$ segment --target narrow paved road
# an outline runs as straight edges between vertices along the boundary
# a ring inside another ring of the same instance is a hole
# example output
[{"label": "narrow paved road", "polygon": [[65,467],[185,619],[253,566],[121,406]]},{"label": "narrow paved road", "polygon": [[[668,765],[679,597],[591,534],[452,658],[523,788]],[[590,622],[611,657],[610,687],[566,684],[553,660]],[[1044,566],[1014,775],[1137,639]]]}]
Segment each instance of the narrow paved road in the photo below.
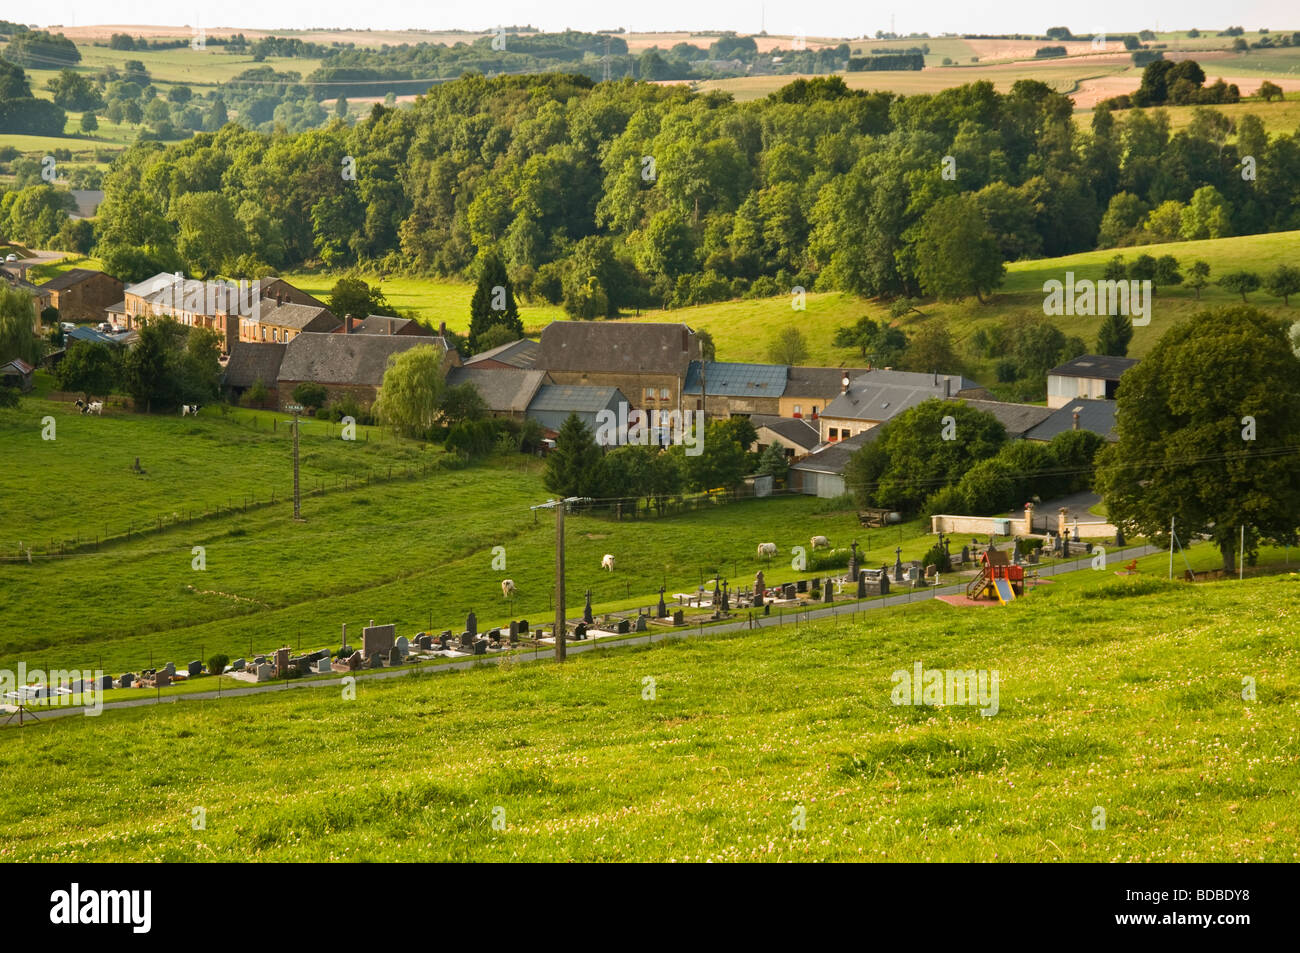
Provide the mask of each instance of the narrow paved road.
[{"label": "narrow paved road", "polygon": [[[846,602],[790,613],[756,617],[715,626],[664,630],[616,640],[567,641],[567,653],[573,655],[602,648],[613,648],[746,630],[801,624],[810,621],[876,611],[925,601],[943,595],[964,594],[968,580],[963,579],[960,583],[921,590],[906,589],[888,597],[863,603]],[[103,704],[104,710],[243,696],[293,689],[339,689],[340,678],[308,681],[287,681],[226,690],[177,694],[164,697],[140,698]],[[478,656],[439,665],[386,669],[356,674],[357,681],[408,676],[416,672],[429,675],[496,664],[504,657],[516,662],[529,662],[553,659],[553,647],[528,652],[489,656]],[[1082,553],[1076,560],[1038,568],[1039,577],[1044,578],[1091,569],[1092,556]],[[1107,553],[1107,566],[1113,569],[1132,559],[1163,551],[1149,544]],[[37,709],[40,721],[82,713],[83,708]],[[16,717],[8,725],[18,725]]]}]

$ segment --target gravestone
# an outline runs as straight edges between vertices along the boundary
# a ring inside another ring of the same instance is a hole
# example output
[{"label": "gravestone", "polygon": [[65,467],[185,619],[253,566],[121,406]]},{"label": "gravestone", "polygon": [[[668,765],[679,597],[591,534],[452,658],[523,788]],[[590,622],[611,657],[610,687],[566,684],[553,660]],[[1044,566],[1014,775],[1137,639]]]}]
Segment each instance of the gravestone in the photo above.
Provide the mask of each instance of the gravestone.
[{"label": "gravestone", "polygon": [[658,601],[656,618],[665,618],[668,614],[664,598],[665,587],[661,585],[659,592],[659,597]]},{"label": "gravestone", "polygon": [[1039,561],[1039,549],[1032,549],[1029,554],[1028,560],[1031,565],[1037,565]]},{"label": "gravestone", "polygon": [[102,690],[113,689],[113,680],[111,676],[107,675],[99,675],[96,680],[98,689]]},{"label": "gravestone", "polygon": [[679,608],[674,610],[672,617],[674,626],[679,626],[684,624],[684,611]]},{"label": "gravestone", "polygon": [[530,629],[528,620],[524,619],[519,621],[519,633],[522,635],[529,635]]},{"label": "gravestone", "polygon": [[392,649],[390,649],[387,659],[389,666],[397,666],[402,664],[404,657],[400,649],[395,644]]},{"label": "gravestone", "polygon": [[267,662],[267,658],[263,655],[258,655],[254,660],[254,664],[257,665],[263,664]]},{"label": "gravestone", "polygon": [[822,590],[824,603],[832,603],[834,600],[834,590],[833,581],[829,578],[825,578]]},{"label": "gravestone", "polygon": [[863,570],[857,574],[857,598],[862,599],[867,597],[867,572]]},{"label": "gravestone", "polygon": [[370,626],[363,628],[363,638],[362,653],[367,659],[376,653],[387,655],[395,645],[395,624],[378,626]]},{"label": "gravestone", "polygon": [[515,643],[518,641],[519,631],[519,625],[517,621],[512,620],[509,624],[509,636],[511,643]]},{"label": "gravestone", "polygon": [[169,661],[164,667],[163,672],[168,676],[174,676],[176,673],[175,664]]},{"label": "gravestone", "polygon": [[201,675],[203,668],[203,662],[195,660],[190,662],[187,667],[187,676],[192,678]]},{"label": "gravestone", "polygon": [[332,672],[332,667],[330,658],[326,657],[317,660],[317,673],[324,674]]},{"label": "gravestone", "polygon": [[1061,553],[1062,558],[1068,558],[1070,555],[1070,541],[1068,537],[1063,536],[1061,539]]},{"label": "gravestone", "polygon": [[782,594],[784,599],[791,600],[797,598],[797,586],[793,583],[788,583],[783,587]]},{"label": "gravestone", "polygon": [[347,665],[349,669],[353,671],[362,669],[363,659],[360,651],[354,651],[347,659]]},{"label": "gravestone", "polygon": [[628,634],[631,630],[631,624],[629,620],[625,618],[618,620],[616,630],[618,634]]},{"label": "gravestone", "polygon": [[1117,527],[1114,539],[1114,545],[1117,547],[1124,547],[1126,544],[1124,535],[1122,529]]},{"label": "gravestone", "polygon": [[477,618],[475,613],[471,610],[466,619],[465,630],[472,638],[477,636],[478,632],[477,623]]},{"label": "gravestone", "polygon": [[730,588],[727,582],[725,580],[722,585],[721,611],[726,612],[730,610]]},{"label": "gravestone", "polygon": [[429,651],[432,649],[433,637],[427,633],[418,638],[417,643],[421,651]]},{"label": "gravestone", "polygon": [[275,654],[275,669],[277,678],[283,678],[289,669],[290,651],[289,647],[284,647],[277,650]]},{"label": "gravestone", "polygon": [[495,642],[501,641],[502,631],[499,627],[494,627],[487,633],[487,637],[490,641]]},{"label": "gravestone", "polygon": [[472,649],[474,655],[485,655],[487,651],[488,643],[486,639],[476,639],[473,643]]},{"label": "gravestone", "polygon": [[851,545],[851,555],[849,563],[848,574],[850,578],[858,578],[858,572],[859,568],[857,551],[859,545],[855,539]]},{"label": "gravestone", "polygon": [[970,551],[968,546],[963,545],[961,555],[961,563],[964,564],[970,562]]},{"label": "gravestone", "polygon": [[384,659],[381,653],[376,652],[369,657],[367,667],[371,669],[377,669],[382,667]]},{"label": "gravestone", "polygon": [[759,570],[755,576],[753,606],[757,608],[763,607],[765,603],[764,597],[765,591],[765,579],[763,571]]},{"label": "gravestone", "polygon": [[257,666],[256,671],[256,678],[258,682],[262,682],[271,681],[275,676],[275,670],[273,666],[268,663],[262,663]]},{"label": "gravestone", "polygon": [[577,640],[581,640],[586,638],[587,628],[587,624],[585,621],[577,624],[574,630],[573,637]]},{"label": "gravestone", "polygon": [[460,637],[460,644],[462,648],[472,648],[472,646],[476,636],[468,631],[464,631]]},{"label": "gravestone", "polygon": [[635,627],[635,632],[647,632],[647,616],[638,613],[636,620]]},{"label": "gravestone", "polygon": [[119,680],[119,686],[123,688],[131,688],[135,680],[135,674],[129,672],[123,674]]},{"label": "gravestone", "polygon": [[246,659],[240,658],[230,664],[231,671],[239,672],[244,670],[247,665]]},{"label": "gravestone", "polygon": [[799,579],[796,584],[796,589],[797,593],[806,593],[809,591],[808,586],[808,580],[804,579]]},{"label": "gravestone", "polygon": [[340,655],[345,654],[351,654],[351,653],[347,644],[347,624],[343,622],[342,626]]},{"label": "gravestone", "polygon": [[887,596],[890,589],[890,582],[887,567],[882,565],[879,578],[879,587],[880,595]]},{"label": "gravestone", "polygon": [[583,622],[589,625],[594,624],[594,618],[592,608],[592,593],[589,587],[585,594],[585,601],[583,615]]},{"label": "gravestone", "polygon": [[400,653],[403,659],[410,653],[410,643],[406,637],[397,637],[395,641],[394,646]]}]

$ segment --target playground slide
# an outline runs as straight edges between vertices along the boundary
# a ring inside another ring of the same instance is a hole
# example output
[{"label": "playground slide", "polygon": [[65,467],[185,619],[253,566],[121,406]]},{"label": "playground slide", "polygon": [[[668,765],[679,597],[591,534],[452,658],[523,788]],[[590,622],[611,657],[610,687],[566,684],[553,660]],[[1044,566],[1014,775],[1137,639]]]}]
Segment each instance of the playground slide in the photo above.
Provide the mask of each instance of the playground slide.
[{"label": "playground slide", "polygon": [[998,598],[1001,603],[1006,604],[1012,601],[1016,598],[1014,591],[1009,580],[1004,578],[997,578],[992,580]]}]

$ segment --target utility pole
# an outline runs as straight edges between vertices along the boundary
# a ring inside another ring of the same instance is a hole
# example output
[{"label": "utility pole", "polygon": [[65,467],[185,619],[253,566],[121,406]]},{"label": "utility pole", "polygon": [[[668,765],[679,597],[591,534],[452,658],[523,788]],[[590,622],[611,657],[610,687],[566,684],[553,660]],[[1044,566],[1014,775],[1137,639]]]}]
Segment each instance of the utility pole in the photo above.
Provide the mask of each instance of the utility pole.
[{"label": "utility pole", "polygon": [[300,474],[299,461],[299,415],[303,408],[297,404],[289,404],[288,408],[293,414],[292,424],[293,436],[293,521],[302,522],[300,514],[300,491],[299,478]]},{"label": "utility pole", "polygon": [[1175,529],[1175,517],[1171,517],[1171,535],[1169,555],[1169,579],[1172,580],[1173,556],[1174,551]]},{"label": "utility pole", "polygon": [[579,497],[571,497],[561,500],[554,499],[529,508],[535,510],[554,507],[556,514],[556,572],[555,595],[555,661],[563,662],[566,657],[565,582],[564,523],[564,514],[568,505],[577,502],[587,502],[591,498]]}]

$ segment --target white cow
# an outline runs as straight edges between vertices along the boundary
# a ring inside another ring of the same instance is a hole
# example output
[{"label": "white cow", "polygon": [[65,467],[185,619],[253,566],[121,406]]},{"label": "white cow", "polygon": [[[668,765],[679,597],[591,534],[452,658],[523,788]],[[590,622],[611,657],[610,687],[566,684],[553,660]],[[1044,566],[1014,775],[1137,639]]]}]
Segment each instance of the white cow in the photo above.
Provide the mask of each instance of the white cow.
[{"label": "white cow", "polygon": [[830,549],[831,545],[827,537],[818,535],[811,538],[810,542],[811,548],[816,549],[823,548]]},{"label": "white cow", "polygon": [[503,579],[501,582],[501,587],[503,595],[503,598],[509,598],[514,595],[516,587],[512,579]]},{"label": "white cow", "polygon": [[757,551],[757,557],[769,559],[776,556],[777,552],[776,544],[772,542],[758,544]]},{"label": "white cow", "polygon": [[87,403],[79,399],[74,404],[79,408],[81,415],[91,414],[102,415],[103,404],[102,401],[98,401]]},{"label": "white cow", "polygon": [[602,559],[601,564],[601,568],[613,573],[615,562],[615,558],[613,554],[605,554]]},{"label": "white cow", "polygon": [[200,406],[201,405],[182,405],[182,417],[191,415],[197,416]]}]

